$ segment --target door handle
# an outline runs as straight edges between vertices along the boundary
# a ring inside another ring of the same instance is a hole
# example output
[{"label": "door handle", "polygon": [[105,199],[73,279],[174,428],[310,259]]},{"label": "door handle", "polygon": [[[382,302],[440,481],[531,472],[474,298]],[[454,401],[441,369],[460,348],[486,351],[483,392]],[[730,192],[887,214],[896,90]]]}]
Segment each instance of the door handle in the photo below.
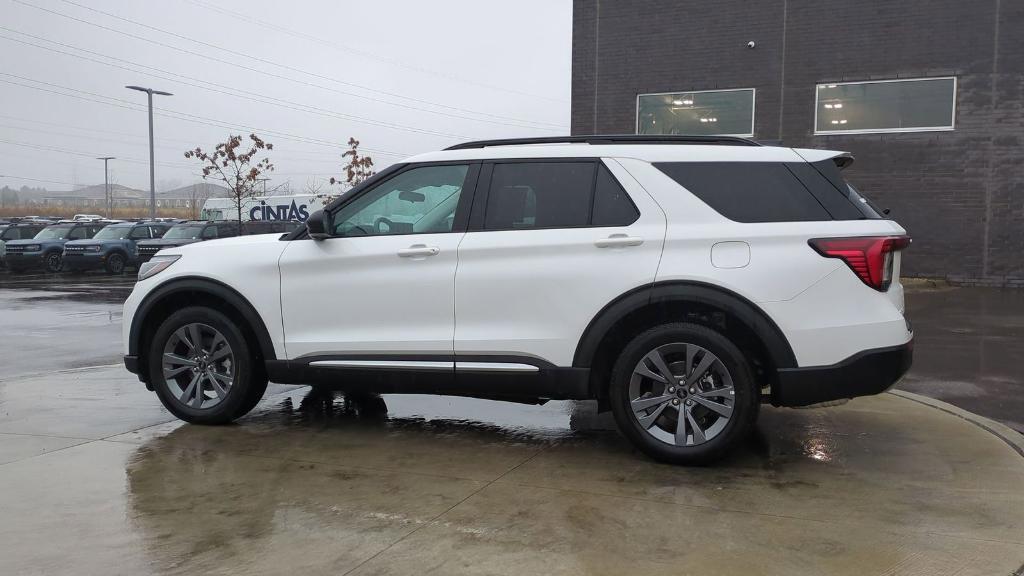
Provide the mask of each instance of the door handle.
[{"label": "door handle", "polygon": [[643,244],[643,238],[632,236],[628,236],[625,234],[613,234],[606,238],[599,239],[594,242],[595,246],[599,248],[610,248],[636,246]]},{"label": "door handle", "polygon": [[440,252],[440,248],[433,246],[427,246],[423,244],[415,244],[407,248],[398,250],[397,253],[399,257],[410,258],[423,258],[429,256],[434,256]]}]

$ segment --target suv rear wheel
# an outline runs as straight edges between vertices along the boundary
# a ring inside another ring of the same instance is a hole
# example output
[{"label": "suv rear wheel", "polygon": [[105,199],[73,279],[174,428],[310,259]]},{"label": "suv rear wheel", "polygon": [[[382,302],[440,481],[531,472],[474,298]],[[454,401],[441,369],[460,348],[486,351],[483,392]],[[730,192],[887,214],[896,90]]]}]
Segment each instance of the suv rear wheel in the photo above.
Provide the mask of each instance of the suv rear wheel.
[{"label": "suv rear wheel", "polygon": [[686,323],[659,325],[635,337],[622,351],[612,371],[610,394],[613,413],[620,431],[639,449],[658,460],[679,464],[704,464],[721,457],[745,435],[757,416],[760,400],[750,367],[740,350],[720,333],[701,325]]},{"label": "suv rear wheel", "polygon": [[154,335],[149,352],[150,381],[164,406],[178,418],[195,424],[224,424],[244,415],[256,404],[266,390],[267,380],[255,366],[247,342],[238,326],[230,319],[217,311],[206,307],[189,307],[174,313],[163,322]]}]

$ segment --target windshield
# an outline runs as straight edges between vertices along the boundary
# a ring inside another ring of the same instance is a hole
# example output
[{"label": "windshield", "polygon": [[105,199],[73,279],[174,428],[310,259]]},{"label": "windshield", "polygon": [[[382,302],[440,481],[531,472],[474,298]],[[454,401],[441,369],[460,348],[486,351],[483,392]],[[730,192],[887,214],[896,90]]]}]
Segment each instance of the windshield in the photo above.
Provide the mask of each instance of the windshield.
[{"label": "windshield", "polygon": [[[9,226],[5,225],[0,227],[0,239],[8,239],[9,231],[14,230]],[[10,235],[12,238],[14,235],[12,232]]]},{"label": "windshield", "polygon": [[132,228],[131,226],[107,226],[98,232],[93,238],[97,240],[123,239],[127,237]]},{"label": "windshield", "polygon": [[171,228],[163,237],[165,239],[198,239],[204,229],[204,225],[179,225]]},{"label": "windshield", "polygon": [[59,240],[66,239],[70,233],[75,227],[70,225],[64,226],[51,226],[44,229],[35,236],[35,239],[42,240]]}]

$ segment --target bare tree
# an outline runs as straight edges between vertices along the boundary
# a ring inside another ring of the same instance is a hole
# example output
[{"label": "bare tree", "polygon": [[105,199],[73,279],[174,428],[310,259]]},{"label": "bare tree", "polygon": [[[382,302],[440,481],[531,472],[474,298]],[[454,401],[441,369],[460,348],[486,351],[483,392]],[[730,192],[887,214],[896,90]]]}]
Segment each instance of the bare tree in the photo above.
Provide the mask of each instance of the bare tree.
[{"label": "bare tree", "polygon": [[315,178],[309,178],[304,186],[303,191],[307,194],[314,196],[320,196],[322,190],[324,185],[323,182],[319,181]]},{"label": "bare tree", "polygon": [[[343,191],[355,186],[371,177],[376,173],[373,169],[374,163],[371,157],[361,155],[358,149],[360,142],[351,136],[348,142],[349,149],[341,155],[346,161],[344,165],[345,179],[332,177],[329,181],[331,185],[340,185]],[[323,201],[325,205],[338,196],[336,194],[317,194]]]},{"label": "bare tree", "polygon": [[185,153],[185,158],[196,158],[203,163],[202,171],[204,180],[212,177],[225,183],[237,210],[237,220],[241,229],[242,217],[242,207],[246,200],[256,195],[261,176],[274,170],[274,166],[268,157],[257,159],[260,154],[271,151],[274,145],[264,141],[254,134],[248,136],[251,143],[246,144],[248,149],[243,148],[243,137],[239,135],[230,135],[227,141],[216,145],[214,152],[208,153],[198,147]]}]

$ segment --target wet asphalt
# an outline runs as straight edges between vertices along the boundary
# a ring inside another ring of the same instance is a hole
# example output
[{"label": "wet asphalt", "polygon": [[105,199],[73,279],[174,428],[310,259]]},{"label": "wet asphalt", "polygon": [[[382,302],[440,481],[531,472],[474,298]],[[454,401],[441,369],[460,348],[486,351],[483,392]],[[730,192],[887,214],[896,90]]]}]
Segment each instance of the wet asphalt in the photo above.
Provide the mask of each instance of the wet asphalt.
[{"label": "wet asphalt", "polygon": [[[461,398],[409,395],[357,398],[295,386],[272,386],[256,410],[233,426],[205,427],[179,423],[119,363],[121,302],[131,289],[131,277],[11,276],[0,271],[0,324],[7,330],[0,356],[0,574],[780,574],[942,574],[1024,574],[1024,439],[1007,427],[922,396],[897,392],[855,400],[838,408],[805,410],[763,408],[755,431],[732,456],[710,468],[684,468],[656,464],[633,450],[592,402],[555,402],[534,406]],[[917,332],[916,367],[902,385],[1019,425],[1022,295],[992,289],[912,289],[908,299]]]}]

